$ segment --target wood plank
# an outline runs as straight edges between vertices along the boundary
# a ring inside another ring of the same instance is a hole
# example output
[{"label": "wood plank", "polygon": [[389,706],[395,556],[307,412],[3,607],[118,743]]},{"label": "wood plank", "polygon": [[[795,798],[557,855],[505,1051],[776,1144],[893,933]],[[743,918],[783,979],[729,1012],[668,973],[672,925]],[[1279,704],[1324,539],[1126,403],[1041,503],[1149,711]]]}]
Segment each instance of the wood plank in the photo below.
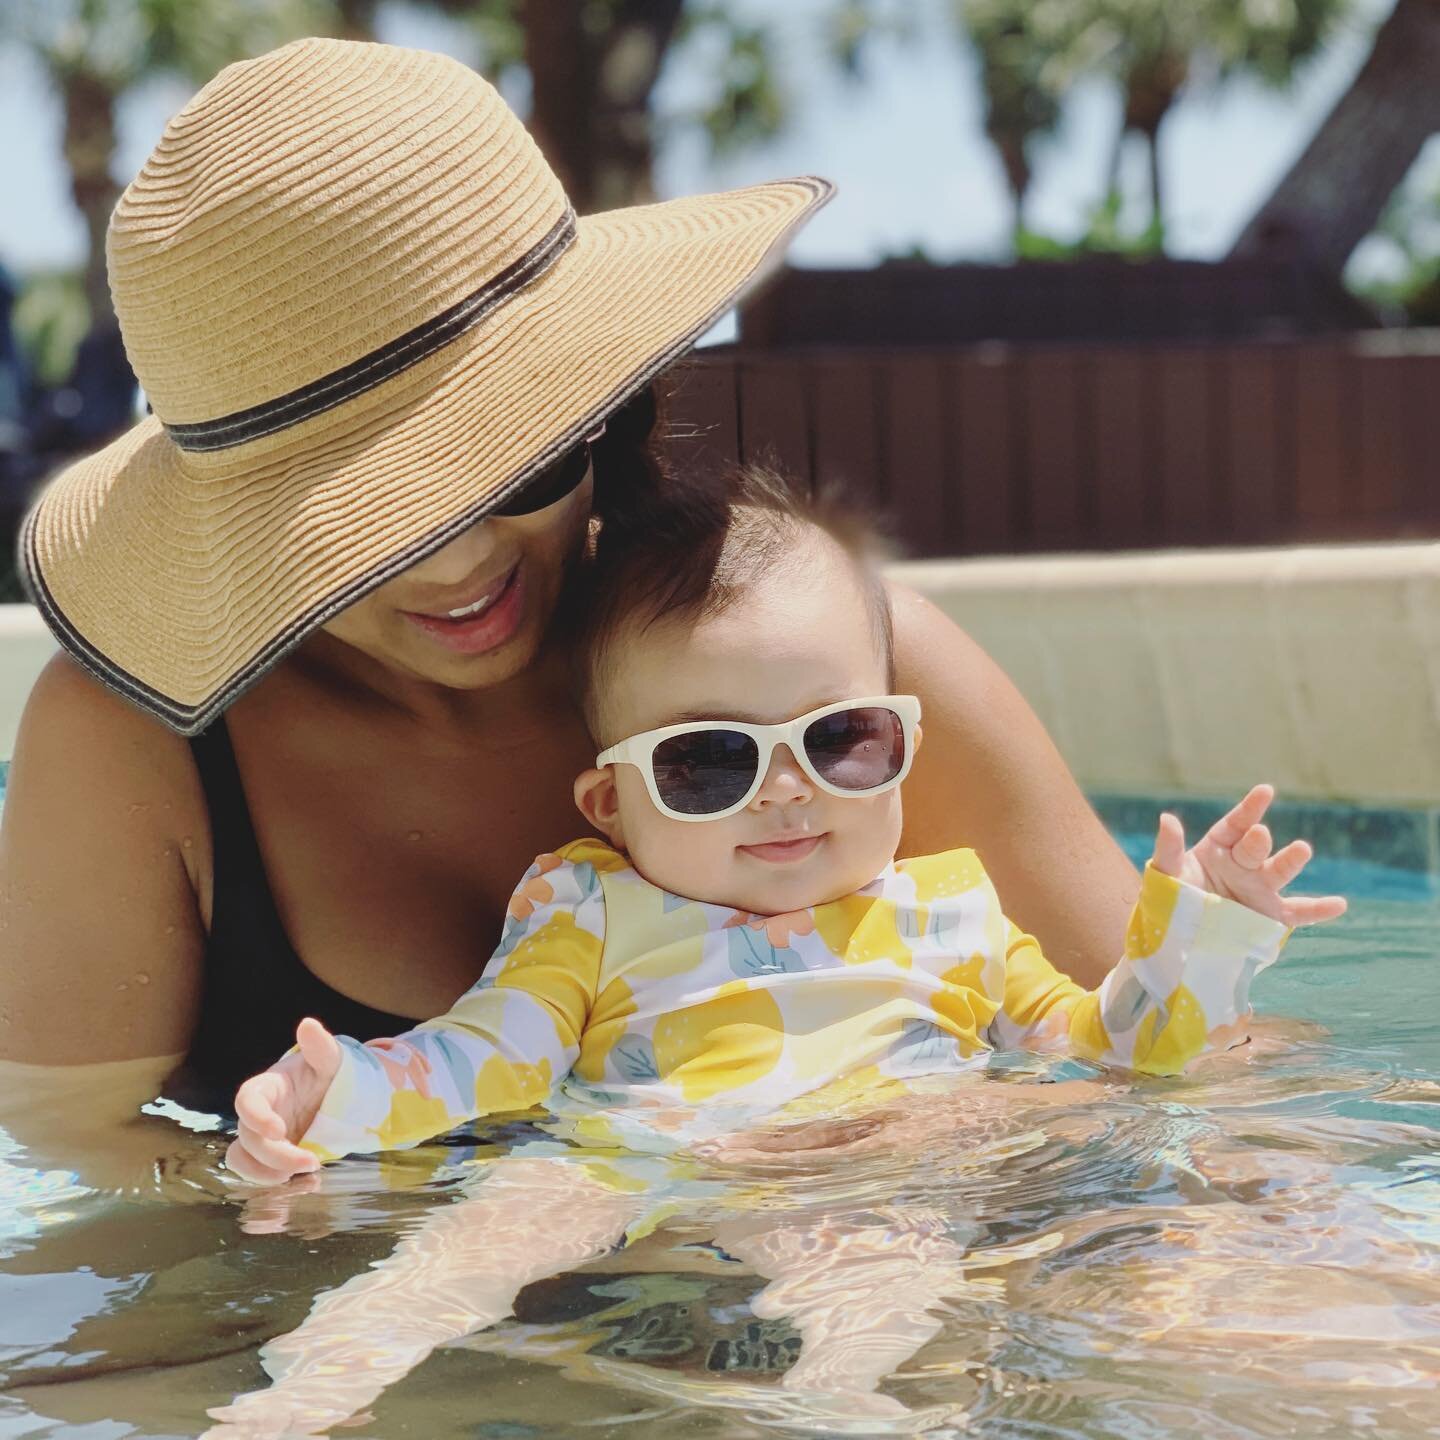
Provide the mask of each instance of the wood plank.
[{"label": "wood plank", "polygon": [[811,378],[814,420],[814,476],[817,486],[835,482],[859,501],[884,510],[889,499],[881,462],[880,414],[871,354],[819,358],[812,363]]},{"label": "wood plank", "polygon": [[887,511],[894,534],[910,556],[930,556],[947,554],[947,476],[944,407],[948,401],[946,369],[937,357],[888,355],[877,366],[882,411],[882,462],[888,499]]},{"label": "wood plank", "polygon": [[1346,533],[1347,487],[1351,469],[1347,452],[1346,417],[1350,407],[1344,384],[1342,357],[1338,347],[1329,341],[1297,346],[1293,354],[1294,396],[1292,411],[1295,482],[1296,539],[1343,539]]},{"label": "wood plank", "polygon": [[1288,352],[1276,345],[1227,347],[1218,357],[1222,368],[1226,419],[1222,437],[1229,496],[1229,539],[1238,545],[1273,543],[1289,538],[1295,525],[1293,457],[1290,447],[1291,430]]},{"label": "wood plank", "polygon": [[1212,452],[1211,438],[1217,419],[1214,409],[1207,349],[1198,346],[1181,349],[1160,348],[1153,352],[1157,421],[1155,471],[1158,482],[1159,538],[1164,544],[1188,546],[1219,543],[1229,534],[1230,526],[1218,456]]},{"label": "wood plank", "polygon": [[1344,359],[1356,413],[1355,464],[1351,483],[1346,492],[1346,511],[1360,534],[1391,531],[1400,520],[1400,501],[1408,487],[1409,430],[1416,419],[1414,408],[1419,396],[1410,394],[1406,355],[1350,352]]},{"label": "wood plank", "polygon": [[1090,434],[1094,457],[1091,472],[1095,543],[1102,548],[1132,548],[1154,543],[1159,518],[1151,512],[1148,478],[1152,468],[1150,436],[1151,411],[1147,401],[1145,352],[1139,348],[1097,347],[1087,353],[1083,361],[1089,371]]},{"label": "wood plank", "polygon": [[664,428],[664,452],[675,473],[701,479],[714,477],[739,461],[736,368],[734,360],[694,358],[672,369],[662,377],[662,421]]},{"label": "wood plank", "polygon": [[1013,496],[1017,490],[1019,449],[1015,404],[1015,364],[1013,353],[997,346],[964,351],[952,365],[949,452],[951,459],[949,518],[952,524],[945,538],[945,550],[953,554],[1007,554],[1021,547],[1015,524]]},{"label": "wood plank", "polygon": [[743,462],[774,466],[792,479],[813,482],[812,423],[808,376],[803,360],[793,356],[773,357],[740,356],[739,361],[739,448]]},{"label": "wood plank", "polygon": [[1059,550],[1081,547],[1094,529],[1088,522],[1089,446],[1082,442],[1086,420],[1079,358],[1075,349],[1026,348],[1018,373],[1022,386],[1021,406],[1026,450],[1023,515],[1028,533],[1027,548]]},{"label": "wood plank", "polygon": [[1430,537],[1440,536],[1440,352],[1408,356],[1405,368],[1411,420],[1406,458],[1405,483],[1401,493],[1403,531],[1407,533]]}]

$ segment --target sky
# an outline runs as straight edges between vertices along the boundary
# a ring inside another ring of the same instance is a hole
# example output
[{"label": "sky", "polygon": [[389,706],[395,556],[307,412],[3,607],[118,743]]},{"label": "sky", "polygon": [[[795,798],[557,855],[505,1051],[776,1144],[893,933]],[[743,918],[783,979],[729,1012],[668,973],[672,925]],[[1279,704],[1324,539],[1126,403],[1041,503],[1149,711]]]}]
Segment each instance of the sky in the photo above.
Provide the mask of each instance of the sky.
[{"label": "sky", "polygon": [[[1004,258],[1010,217],[1003,176],[980,127],[980,94],[972,60],[948,20],[950,0],[911,0],[919,36],[908,43],[890,39],[876,46],[861,85],[845,80],[825,61],[818,39],[825,0],[789,0],[783,8],[757,0],[729,0],[737,12],[769,22],[780,35],[781,83],[792,98],[792,121],[775,141],[719,162],[685,118],[710,84],[703,54],[680,52],[662,76],[655,105],[664,125],[655,181],[662,196],[723,189],[790,174],[819,173],[839,182],[839,196],[796,238],[791,259],[810,265],[862,266],[919,249],[933,260]],[[1242,81],[1184,99],[1162,130],[1162,159],[1169,190],[1167,221],[1171,252],[1196,258],[1217,258],[1300,150],[1368,53],[1370,34],[1394,0],[1356,0],[1357,14],[1345,34],[1282,95]],[[0,46],[0,262],[18,273],[80,264],[85,232],[70,202],[61,155],[61,111],[34,59],[14,46]],[[1032,228],[1061,237],[1077,234],[1099,194],[1116,116],[1115,98],[1096,83],[1079,93],[1039,165],[1030,220]],[[125,180],[141,166],[169,116],[189,98],[186,85],[156,80],[128,95],[121,106],[117,174]],[[382,9],[382,39],[477,59],[466,31],[434,14],[393,4]],[[1434,141],[1421,164],[1440,170],[1440,146]],[[1128,163],[1144,165],[1137,148]],[[1378,247],[1370,263],[1383,269]]]}]

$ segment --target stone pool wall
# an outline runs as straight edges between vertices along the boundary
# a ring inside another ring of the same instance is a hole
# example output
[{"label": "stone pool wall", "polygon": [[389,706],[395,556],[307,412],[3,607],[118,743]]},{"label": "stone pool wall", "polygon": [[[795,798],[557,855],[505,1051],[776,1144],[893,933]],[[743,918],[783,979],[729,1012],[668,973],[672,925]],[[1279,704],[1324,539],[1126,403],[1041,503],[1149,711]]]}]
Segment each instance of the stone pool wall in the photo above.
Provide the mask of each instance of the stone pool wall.
[{"label": "stone pool wall", "polygon": [[[1405,846],[1434,847],[1434,812],[1440,805],[1440,543],[910,562],[894,566],[894,575],[922,591],[968,631],[1002,664],[1035,708],[1085,788],[1114,808],[1128,796],[1230,796],[1260,777],[1273,781],[1287,800],[1408,811],[1415,820]],[[33,609],[0,605],[0,758],[9,757],[25,696],[53,646]]]}]

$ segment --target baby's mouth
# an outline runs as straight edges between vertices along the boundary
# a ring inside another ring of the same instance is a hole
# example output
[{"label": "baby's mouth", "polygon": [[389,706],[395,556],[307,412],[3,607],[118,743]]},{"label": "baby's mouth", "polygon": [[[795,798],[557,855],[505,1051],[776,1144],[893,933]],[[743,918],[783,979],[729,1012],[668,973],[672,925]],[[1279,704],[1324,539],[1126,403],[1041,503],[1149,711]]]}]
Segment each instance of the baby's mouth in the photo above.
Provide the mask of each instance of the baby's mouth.
[{"label": "baby's mouth", "polygon": [[768,863],[777,864],[794,863],[807,858],[818,848],[827,837],[828,832],[817,834],[808,834],[737,847],[744,854]]}]

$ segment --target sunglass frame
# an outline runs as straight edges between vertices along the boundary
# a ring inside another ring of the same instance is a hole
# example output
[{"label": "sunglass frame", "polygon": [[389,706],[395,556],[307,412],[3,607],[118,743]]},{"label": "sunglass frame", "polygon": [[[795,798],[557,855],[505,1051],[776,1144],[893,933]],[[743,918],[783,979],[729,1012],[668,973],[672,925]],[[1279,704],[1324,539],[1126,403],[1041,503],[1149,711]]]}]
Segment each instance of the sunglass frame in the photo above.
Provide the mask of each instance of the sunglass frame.
[{"label": "sunglass frame", "polygon": [[[637,733],[604,750],[596,758],[596,768],[623,762],[639,769],[651,801],[667,817],[686,822],[703,822],[724,819],[745,809],[763,787],[777,746],[786,745],[809,780],[826,793],[841,798],[872,798],[898,787],[909,773],[915,754],[914,736],[921,719],[921,704],[915,695],[890,695],[841,700],[818,708],[786,722],[768,725],[725,719],[682,723]],[[676,736],[720,730],[740,733],[754,740],[757,748],[756,774],[743,797],[722,810],[700,814],[685,813],[671,808],[661,796],[654,773],[653,754],[661,743]],[[804,748],[804,732],[815,721],[849,709],[884,708],[893,711],[901,721],[903,754],[898,773],[878,785],[864,790],[847,789],[830,784],[817,770]]]}]

